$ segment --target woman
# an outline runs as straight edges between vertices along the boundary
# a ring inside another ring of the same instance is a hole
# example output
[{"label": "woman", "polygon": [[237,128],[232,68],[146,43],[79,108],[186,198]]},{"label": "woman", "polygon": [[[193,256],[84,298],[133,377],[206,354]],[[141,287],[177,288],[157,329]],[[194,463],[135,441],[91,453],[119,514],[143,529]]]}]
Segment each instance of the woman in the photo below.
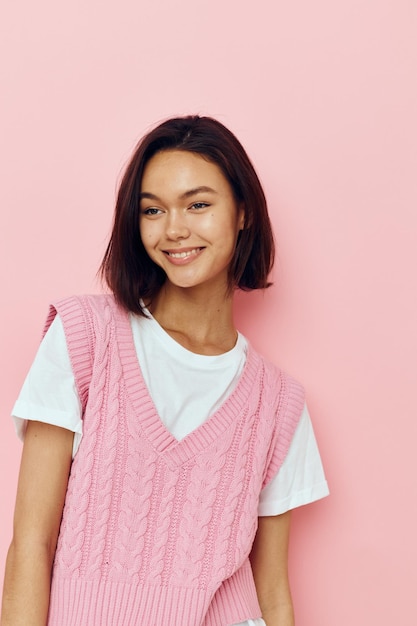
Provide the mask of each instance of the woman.
[{"label": "woman", "polygon": [[136,148],[120,186],[111,238],[101,268],[111,294],[68,298],[51,305],[44,339],[12,414],[24,443],[15,514],[14,534],[7,562],[1,626],[135,626],[231,626],[293,626],[294,620],[287,571],[287,561],[290,509],[327,495],[327,487],[300,384],[258,355],[234,326],[232,307],[234,290],[266,289],[274,254],[273,238],[261,184],[241,144],[221,123],[208,117],[189,116],[165,121],[145,136]]}]

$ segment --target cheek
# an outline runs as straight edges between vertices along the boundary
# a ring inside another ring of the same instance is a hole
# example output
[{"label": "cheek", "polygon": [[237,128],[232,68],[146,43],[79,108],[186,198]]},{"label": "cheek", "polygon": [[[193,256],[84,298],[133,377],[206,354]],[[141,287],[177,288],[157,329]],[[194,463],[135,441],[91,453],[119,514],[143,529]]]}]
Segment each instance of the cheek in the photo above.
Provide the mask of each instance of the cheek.
[{"label": "cheek", "polygon": [[141,225],[140,223],[139,228],[140,236],[144,245],[149,245],[155,238],[155,231],[154,227],[153,229],[151,224],[147,224]]}]

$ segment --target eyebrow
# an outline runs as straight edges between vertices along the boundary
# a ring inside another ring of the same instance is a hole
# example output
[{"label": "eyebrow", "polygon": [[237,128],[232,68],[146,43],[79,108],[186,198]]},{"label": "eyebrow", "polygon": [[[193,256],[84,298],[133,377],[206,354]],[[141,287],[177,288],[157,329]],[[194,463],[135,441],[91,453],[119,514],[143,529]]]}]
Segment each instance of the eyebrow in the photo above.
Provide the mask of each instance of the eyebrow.
[{"label": "eyebrow", "polygon": [[[196,195],[200,193],[213,193],[215,194],[219,193],[212,188],[208,186],[200,186],[195,188],[188,190],[182,194],[181,193],[180,199],[184,199]],[[139,196],[140,199],[161,200],[158,196],[152,193],[148,192],[141,192]]]}]

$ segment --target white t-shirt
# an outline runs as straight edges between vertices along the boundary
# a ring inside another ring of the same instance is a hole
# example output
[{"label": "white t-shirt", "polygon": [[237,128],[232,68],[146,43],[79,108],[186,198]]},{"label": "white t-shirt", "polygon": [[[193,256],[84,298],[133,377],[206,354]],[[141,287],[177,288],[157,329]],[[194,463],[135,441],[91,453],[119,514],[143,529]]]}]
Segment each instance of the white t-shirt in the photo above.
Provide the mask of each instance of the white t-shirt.
[{"label": "white t-shirt", "polygon": [[[135,347],[143,376],[158,413],[165,426],[177,439],[181,439],[200,425],[220,406],[233,389],[245,363],[247,344],[246,340],[240,333],[233,349],[221,355],[211,356],[196,354],[186,349],[165,332],[155,319],[132,315],[130,317]],[[82,426],[81,407],[70,362],[62,321],[56,316],[41,344],[12,411],[17,433],[23,439],[27,420],[35,420],[63,427],[74,432],[73,456],[77,452],[82,436]],[[258,512],[260,516],[280,514],[328,495],[328,488],[308,411],[305,406],[285,460],[277,474],[261,493]]]},{"label": "white t-shirt", "polygon": [[[135,347],[143,376],[158,413],[165,426],[177,439],[181,439],[200,425],[221,405],[234,388],[245,363],[247,347],[246,339],[240,334],[233,349],[224,354],[214,356],[198,355],[187,350],[170,337],[154,319],[131,315],[130,319]],[[61,318],[56,316],[41,344],[15,404],[12,413],[18,435],[23,439],[28,419],[60,426],[74,432],[73,456],[77,453],[82,437],[82,425],[81,406],[74,379]],[[307,408],[305,406],[285,460],[277,474],[261,493],[258,510],[259,516],[276,515],[328,495],[328,488]],[[243,622],[234,626],[266,626],[262,618]]]}]

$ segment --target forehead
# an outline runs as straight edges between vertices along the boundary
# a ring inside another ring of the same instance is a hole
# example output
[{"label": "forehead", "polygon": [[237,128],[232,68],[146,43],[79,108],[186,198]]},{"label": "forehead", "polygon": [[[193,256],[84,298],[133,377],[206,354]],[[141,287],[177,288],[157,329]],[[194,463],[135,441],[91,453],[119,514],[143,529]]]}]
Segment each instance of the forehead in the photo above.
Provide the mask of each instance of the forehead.
[{"label": "forehead", "polygon": [[141,192],[148,192],[164,189],[181,192],[197,187],[206,186],[214,188],[220,192],[231,191],[230,185],[219,166],[197,153],[179,150],[164,150],[154,155],[146,164],[142,178]]}]

